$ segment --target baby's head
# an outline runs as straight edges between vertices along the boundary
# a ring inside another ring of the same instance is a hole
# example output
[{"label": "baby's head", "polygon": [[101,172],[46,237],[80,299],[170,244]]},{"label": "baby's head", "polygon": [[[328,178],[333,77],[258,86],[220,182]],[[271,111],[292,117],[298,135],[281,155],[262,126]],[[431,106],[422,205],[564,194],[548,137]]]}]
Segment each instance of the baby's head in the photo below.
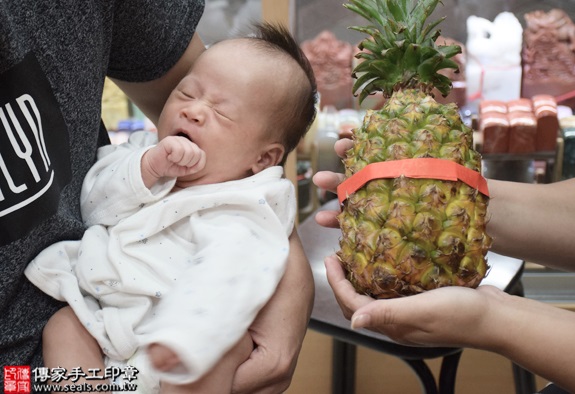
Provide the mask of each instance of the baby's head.
[{"label": "baby's head", "polygon": [[285,149],[285,153],[280,164],[284,164],[288,154],[297,147],[300,140],[305,136],[316,116],[315,102],[317,94],[317,86],[311,65],[303,52],[288,30],[282,27],[268,24],[258,24],[256,28],[256,33],[243,40],[249,40],[257,51],[262,51],[262,56],[268,56],[276,61],[277,69],[273,88],[280,89],[276,94],[283,93],[283,97],[275,101],[276,105],[275,110],[269,114],[270,125],[269,134],[280,133]]},{"label": "baby's head", "polygon": [[208,49],[198,58],[189,73],[179,84],[169,97],[158,122],[158,133],[160,139],[170,135],[179,135],[190,139],[206,152],[206,167],[190,179],[190,183],[211,183],[244,178],[271,166],[284,164],[288,153],[294,149],[309,128],[315,117],[316,84],[310,64],[296,42],[286,29],[267,24],[257,25],[256,33],[252,36],[221,41]]}]

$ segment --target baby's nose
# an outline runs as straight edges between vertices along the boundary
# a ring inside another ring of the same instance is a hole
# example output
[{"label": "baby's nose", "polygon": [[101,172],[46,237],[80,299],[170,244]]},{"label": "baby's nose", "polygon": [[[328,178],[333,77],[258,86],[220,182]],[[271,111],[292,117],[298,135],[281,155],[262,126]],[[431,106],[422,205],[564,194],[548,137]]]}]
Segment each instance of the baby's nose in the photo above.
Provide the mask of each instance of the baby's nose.
[{"label": "baby's nose", "polygon": [[183,117],[184,117],[189,121],[199,123],[203,123],[205,120],[208,107],[205,103],[201,103],[200,101],[195,101],[191,103],[184,108],[183,108],[181,113]]}]

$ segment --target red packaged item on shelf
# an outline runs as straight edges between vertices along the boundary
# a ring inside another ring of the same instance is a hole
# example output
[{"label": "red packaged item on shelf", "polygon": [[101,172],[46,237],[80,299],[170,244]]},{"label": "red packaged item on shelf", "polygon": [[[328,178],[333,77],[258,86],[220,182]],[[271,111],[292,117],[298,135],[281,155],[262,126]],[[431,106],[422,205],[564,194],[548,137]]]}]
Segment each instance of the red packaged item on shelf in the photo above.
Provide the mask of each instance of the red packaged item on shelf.
[{"label": "red packaged item on shelf", "polygon": [[533,111],[533,104],[531,100],[532,99],[524,98],[518,98],[520,99],[511,100],[507,102],[507,109],[508,113],[515,112],[525,112],[532,113]]},{"label": "red packaged item on shelf", "polygon": [[508,114],[509,126],[509,153],[530,153],[535,152],[536,137],[537,131],[537,121],[535,116],[533,113],[521,112],[513,112]]},{"label": "red packaged item on shelf", "polygon": [[484,100],[479,103],[479,114],[481,117],[483,113],[493,113],[491,112],[506,114],[507,112],[507,106],[506,102],[498,100]]},{"label": "red packaged item on shelf", "polygon": [[497,112],[486,112],[481,115],[479,122],[480,131],[483,133],[483,142],[482,153],[486,154],[495,153],[507,153],[509,148],[509,123],[507,115],[505,113]]},{"label": "red packaged item on shelf", "polygon": [[536,151],[553,151],[556,149],[557,139],[560,127],[559,125],[557,105],[555,98],[550,95],[537,95],[532,97],[534,112],[537,122],[536,147]]}]

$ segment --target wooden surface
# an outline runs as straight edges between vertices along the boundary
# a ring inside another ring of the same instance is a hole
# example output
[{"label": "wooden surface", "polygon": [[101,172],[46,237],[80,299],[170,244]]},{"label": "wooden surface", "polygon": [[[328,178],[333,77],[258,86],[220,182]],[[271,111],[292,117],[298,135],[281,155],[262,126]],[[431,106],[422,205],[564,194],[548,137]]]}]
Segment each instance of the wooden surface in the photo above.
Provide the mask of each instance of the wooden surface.
[{"label": "wooden surface", "polygon": [[289,14],[290,16],[290,0],[261,0],[262,6],[262,17],[264,21],[275,22],[279,22],[284,24],[289,27],[290,25]]}]

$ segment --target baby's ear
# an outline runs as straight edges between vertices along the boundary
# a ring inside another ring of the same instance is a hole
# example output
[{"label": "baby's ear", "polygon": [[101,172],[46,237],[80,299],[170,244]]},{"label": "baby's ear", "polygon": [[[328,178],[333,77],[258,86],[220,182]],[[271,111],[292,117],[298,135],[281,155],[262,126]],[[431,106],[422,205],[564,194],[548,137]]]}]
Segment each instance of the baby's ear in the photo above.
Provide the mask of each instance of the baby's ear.
[{"label": "baby's ear", "polygon": [[267,145],[259,157],[256,163],[252,166],[252,170],[254,174],[255,174],[265,169],[276,165],[280,163],[283,157],[285,150],[284,146],[279,143],[272,143]]}]

